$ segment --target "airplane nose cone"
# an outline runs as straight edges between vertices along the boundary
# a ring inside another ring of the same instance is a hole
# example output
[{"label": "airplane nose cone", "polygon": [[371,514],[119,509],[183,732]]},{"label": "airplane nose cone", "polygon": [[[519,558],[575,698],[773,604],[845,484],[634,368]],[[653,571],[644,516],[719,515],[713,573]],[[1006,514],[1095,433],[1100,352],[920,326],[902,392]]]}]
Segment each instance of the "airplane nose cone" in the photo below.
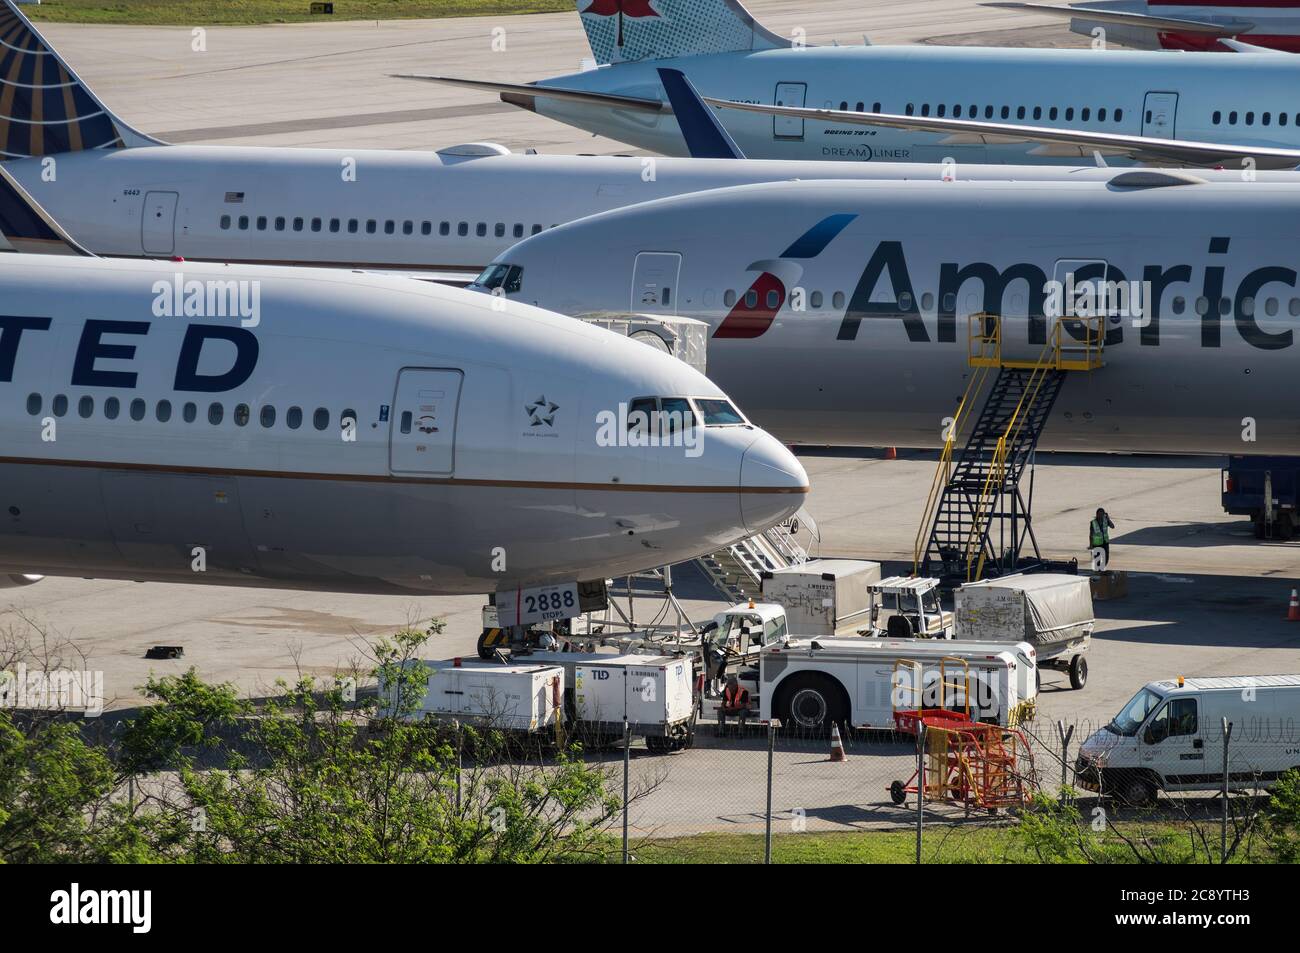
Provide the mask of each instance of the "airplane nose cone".
[{"label": "airplane nose cone", "polygon": [[808,475],[798,459],[782,444],[764,431],[745,452],[741,460],[740,477],[742,514],[746,527],[752,534],[756,534],[795,514],[803,504],[809,487]]}]

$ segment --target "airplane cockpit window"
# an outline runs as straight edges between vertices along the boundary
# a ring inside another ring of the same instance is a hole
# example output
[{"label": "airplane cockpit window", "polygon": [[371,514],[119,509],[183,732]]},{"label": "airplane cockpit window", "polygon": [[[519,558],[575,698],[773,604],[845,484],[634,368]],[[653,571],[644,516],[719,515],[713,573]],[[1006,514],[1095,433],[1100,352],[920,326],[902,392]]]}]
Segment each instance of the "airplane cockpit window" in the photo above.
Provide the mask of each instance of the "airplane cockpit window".
[{"label": "airplane cockpit window", "polygon": [[660,400],[662,419],[662,435],[670,436],[693,429],[696,422],[694,412],[689,400],[682,398],[673,398],[665,397]]},{"label": "airplane cockpit window", "polygon": [[523,269],[519,266],[506,263],[497,263],[488,266],[476,280],[475,284],[491,291],[501,288],[504,293],[509,294],[517,293],[521,290]]},{"label": "airplane cockpit window", "polygon": [[714,398],[708,399],[695,399],[694,403],[706,427],[746,425],[747,421],[729,400]]},{"label": "airplane cockpit window", "polygon": [[658,408],[658,402],[656,398],[638,398],[631,401],[628,406],[627,425],[629,433],[648,435],[651,431],[651,422],[657,416]]}]

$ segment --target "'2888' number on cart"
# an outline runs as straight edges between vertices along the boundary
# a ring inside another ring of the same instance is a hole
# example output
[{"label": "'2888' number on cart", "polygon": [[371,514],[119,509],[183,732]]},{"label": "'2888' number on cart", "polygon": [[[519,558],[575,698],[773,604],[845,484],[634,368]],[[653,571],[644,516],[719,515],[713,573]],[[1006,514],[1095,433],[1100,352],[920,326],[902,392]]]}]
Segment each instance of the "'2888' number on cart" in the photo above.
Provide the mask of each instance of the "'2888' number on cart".
[{"label": "'2888' number on cart", "polygon": [[574,597],[572,591],[562,591],[545,592],[535,595],[527,595],[524,599],[527,614],[555,612],[574,608]]}]

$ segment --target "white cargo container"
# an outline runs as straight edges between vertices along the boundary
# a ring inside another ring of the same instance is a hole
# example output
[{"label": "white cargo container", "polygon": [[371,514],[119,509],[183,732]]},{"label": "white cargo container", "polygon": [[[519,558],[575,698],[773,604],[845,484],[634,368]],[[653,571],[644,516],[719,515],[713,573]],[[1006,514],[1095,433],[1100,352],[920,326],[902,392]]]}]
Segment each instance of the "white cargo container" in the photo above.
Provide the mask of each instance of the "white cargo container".
[{"label": "white cargo container", "polygon": [[955,637],[960,640],[999,642],[1030,642],[1037,650],[1038,666],[1068,673],[1072,688],[1081,689],[1087,684],[1088,668],[1085,656],[1095,624],[1089,577],[1069,574],[1035,573],[986,580],[962,586],[955,591]]},{"label": "white cargo container", "polygon": [[[552,729],[560,712],[565,684],[563,667],[549,664],[504,664],[454,660],[415,662],[408,664],[424,666],[428,671],[424,696],[418,708],[405,716],[409,720],[422,720],[427,717],[448,721],[453,720],[511,731],[533,732]],[[381,682],[379,692],[390,713],[394,702],[395,689]]]},{"label": "white cargo container", "polygon": [[860,559],[812,559],[794,566],[762,573],[762,593],[765,600],[778,603],[785,608],[789,632],[800,637],[843,635],[869,625],[871,602],[868,587],[881,579],[881,565]]},{"label": "white cargo container", "polygon": [[[978,643],[953,641],[864,639],[848,638],[794,639],[762,649],[759,665],[759,715],[762,720],[778,719],[783,723],[810,730],[834,722],[862,728],[893,729],[895,708],[917,707],[915,697],[909,693],[895,694],[896,664],[903,659],[920,664],[926,685],[937,686],[940,664],[945,665],[944,679],[951,683],[970,673],[971,717],[1006,726],[1029,715],[1037,693],[1035,650],[1030,644]],[[940,698],[936,689],[921,700],[928,705],[954,702],[953,698]]]},{"label": "white cargo container", "polygon": [[561,666],[572,688],[567,697],[566,711],[574,729],[597,735],[621,737],[625,713],[632,736],[644,737],[651,750],[673,750],[689,745],[694,726],[694,677],[692,659],[686,656],[610,655],[598,653],[536,652],[524,657],[539,664]]},{"label": "white cargo container", "polygon": [[1075,768],[1078,785],[1139,806],[1151,802],[1160,791],[1220,792],[1223,786],[1224,718],[1232,725],[1228,743],[1228,787],[1233,790],[1255,790],[1267,787],[1286,771],[1300,766],[1300,675],[1271,675],[1185,678],[1147,683],[1106,726],[1083,741]]}]

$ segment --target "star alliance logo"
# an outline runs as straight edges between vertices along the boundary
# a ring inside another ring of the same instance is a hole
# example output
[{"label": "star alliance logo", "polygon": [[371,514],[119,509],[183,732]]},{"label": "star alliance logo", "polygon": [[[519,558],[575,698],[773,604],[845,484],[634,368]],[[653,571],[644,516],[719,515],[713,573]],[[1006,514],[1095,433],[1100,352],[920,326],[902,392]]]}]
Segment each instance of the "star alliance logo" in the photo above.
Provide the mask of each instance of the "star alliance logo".
[{"label": "star alliance logo", "polygon": [[525,405],[524,409],[529,416],[531,427],[538,427],[543,425],[553,427],[555,414],[560,407],[556,404],[549,401],[543,394],[536,401]]}]

